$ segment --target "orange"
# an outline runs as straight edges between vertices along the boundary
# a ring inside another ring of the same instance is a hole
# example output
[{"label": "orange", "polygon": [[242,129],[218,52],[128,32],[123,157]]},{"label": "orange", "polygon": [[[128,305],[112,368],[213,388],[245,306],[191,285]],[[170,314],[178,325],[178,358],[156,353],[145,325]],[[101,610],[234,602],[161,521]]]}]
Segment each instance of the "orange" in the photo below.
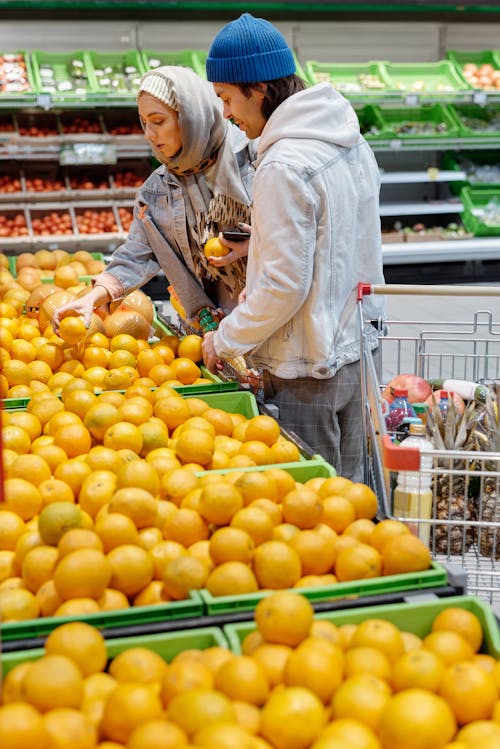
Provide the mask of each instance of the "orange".
[{"label": "orange", "polygon": [[208,666],[200,662],[184,660],[186,661],[175,660],[167,666],[164,674],[161,689],[161,697],[163,704],[167,707],[174,697],[189,690],[196,689],[213,689],[214,683],[213,675]]},{"label": "orange", "polygon": [[31,370],[26,362],[19,360],[12,359],[6,361],[3,363],[2,372],[8,383],[9,388],[15,385],[29,385],[31,380]]},{"label": "orange", "polygon": [[64,406],[66,410],[75,413],[83,420],[87,412],[96,402],[96,397],[93,392],[83,389],[71,391],[68,393],[64,400]]},{"label": "orange", "polygon": [[379,618],[368,618],[359,624],[350,642],[350,647],[373,647],[383,652],[392,664],[404,653],[404,647],[400,631],[392,622]]},{"label": "orange", "polygon": [[32,519],[38,512],[42,505],[42,498],[38,489],[30,482],[23,478],[9,478],[5,478],[4,488],[5,509],[13,511],[26,521]]},{"label": "orange", "polygon": [[167,710],[167,719],[172,721],[183,729],[190,738],[200,729],[210,724],[223,721],[236,723],[235,714],[231,702],[228,697],[214,690],[204,689],[194,689],[177,694],[171,701]]},{"label": "orange", "polygon": [[89,473],[99,470],[108,470],[116,474],[123,464],[123,462],[118,452],[105,447],[102,445],[96,445],[90,449],[84,460],[80,461],[89,469]]},{"label": "orange", "polygon": [[381,718],[379,730],[379,736],[384,749],[396,749],[404,745],[408,749],[442,749],[448,741],[452,739],[456,731],[456,724],[452,711],[443,699],[436,695],[421,689],[407,689],[390,698]]},{"label": "orange", "polygon": [[[249,504],[248,508],[259,508],[268,514],[272,521],[274,528],[282,524],[282,517],[281,506],[269,499],[263,497],[259,499],[254,500]],[[274,536],[274,529],[273,531],[273,538]]]},{"label": "orange", "polygon": [[130,544],[124,544],[113,549],[107,554],[107,559],[111,568],[111,573],[110,586],[124,593],[128,596],[135,595],[147,585],[153,579],[154,566],[152,558],[149,552],[137,546]]},{"label": "orange", "polygon": [[429,650],[422,648],[406,652],[399,657],[394,663],[391,681],[393,689],[398,692],[410,688],[421,688],[433,692],[437,692],[446,668],[444,663],[437,654]]},{"label": "orange", "polygon": [[486,720],[491,718],[497,697],[497,692],[494,680],[492,676],[474,663],[463,661],[451,665],[446,669],[439,686],[438,692],[446,701],[451,708],[457,721],[461,725],[479,720]]},{"label": "orange", "polygon": [[43,720],[49,744],[52,749],[62,749],[66,742],[70,741],[73,749],[92,749],[96,746],[97,736],[96,728],[84,714],[78,710],[71,708],[58,708],[49,711],[44,716]]},{"label": "orange", "polygon": [[110,502],[116,487],[116,476],[112,471],[106,470],[97,470],[91,472],[83,481],[79,494],[79,503],[81,508],[93,518],[102,507]]},{"label": "orange", "polygon": [[128,608],[130,604],[124,593],[107,587],[104,592],[97,601],[99,609],[102,611],[109,611]]},{"label": "orange", "polygon": [[94,529],[95,532],[101,540],[105,553],[118,546],[126,544],[138,544],[139,538],[137,529],[132,519],[128,516],[116,512],[110,514],[108,513],[96,519]]},{"label": "orange", "polygon": [[410,532],[408,526],[399,521],[391,519],[385,519],[380,522],[376,523],[369,540],[370,545],[374,546],[380,553],[386,543],[399,535],[406,534],[407,536]]},{"label": "orange", "polygon": [[126,744],[134,730],[139,726],[147,721],[159,719],[163,716],[163,709],[159,698],[153,687],[147,684],[123,683],[117,685],[115,689],[109,694],[106,700],[100,728],[103,737],[109,739]]},{"label": "orange", "polygon": [[39,616],[40,611],[38,602],[34,594],[26,589],[19,588],[0,591],[0,616],[3,623],[35,619]]},{"label": "orange", "polygon": [[381,575],[381,558],[379,552],[372,547],[366,544],[360,543],[353,547],[344,549],[338,553],[335,564],[335,574],[339,581],[346,581],[364,579],[377,577]]},{"label": "orange", "polygon": [[263,705],[269,696],[269,684],[264,667],[252,657],[243,655],[238,655],[224,662],[215,674],[215,686],[232,700],[244,701],[257,706]]},{"label": "orange", "polygon": [[285,522],[294,524],[302,529],[313,528],[320,520],[322,513],[322,503],[318,494],[312,490],[303,486],[288,493],[283,499],[282,503],[283,517]]},{"label": "orange", "polygon": [[70,707],[79,708],[83,695],[83,679],[81,671],[74,661],[64,655],[54,654],[48,654],[33,662],[30,669],[26,673],[23,681],[22,690],[24,699],[35,708],[43,712],[60,707]]},{"label": "orange", "polygon": [[16,567],[20,572],[20,567],[25,556],[28,551],[36,546],[42,545],[42,542],[37,530],[28,531],[17,541],[15,549],[15,559]]},{"label": "orange", "polygon": [[0,706],[0,743],[3,749],[30,749],[34,747],[44,748],[48,742],[42,717],[38,711],[30,705],[20,702],[14,702]]},{"label": "orange", "polygon": [[[32,445],[32,453],[40,456],[47,462],[53,473],[60,464],[66,462],[68,458],[67,454],[63,448],[52,443],[48,444],[41,444],[38,446]],[[54,440],[51,436],[49,439]]]},{"label": "orange", "polygon": [[133,606],[149,606],[159,604],[163,604],[170,599],[166,593],[163,583],[159,580],[152,580],[149,584],[144,587],[137,595],[133,597]]},{"label": "orange", "polygon": [[168,561],[163,568],[163,579],[165,590],[170,597],[177,600],[188,598],[190,590],[198,590],[204,587],[207,581],[208,573],[206,565],[198,558],[190,554],[182,554]]},{"label": "orange", "polygon": [[331,622],[325,620],[315,619],[312,624],[310,631],[310,636],[322,638],[326,639],[334,644],[339,644],[340,640],[337,626]]},{"label": "orange", "polygon": [[326,711],[319,698],[307,689],[300,687],[287,687],[275,689],[261,711],[261,734],[275,749],[307,749],[320,734],[326,722]]},{"label": "orange", "polygon": [[230,248],[223,245],[221,243],[217,237],[212,237],[205,243],[204,248],[204,253],[207,258],[212,257],[221,257],[229,254]]},{"label": "orange", "polygon": [[64,362],[64,355],[62,347],[58,344],[50,341],[43,344],[38,347],[36,356],[37,360],[42,361],[49,365],[54,373]]},{"label": "orange", "polygon": [[451,630],[456,632],[462,636],[469,644],[475,653],[479,652],[483,639],[483,633],[481,623],[475,614],[463,608],[450,606],[444,609],[436,616],[432,624],[432,631],[443,630]]},{"label": "orange", "polygon": [[[156,501],[154,496],[149,492],[139,487],[123,487],[117,489],[111,498],[108,509],[109,513],[111,514],[116,512],[130,517],[138,529],[147,527],[153,525],[156,517]],[[130,466],[135,466],[138,461],[123,465],[124,469]]]},{"label": "orange", "polygon": [[186,548],[190,546],[197,541],[209,538],[209,531],[208,526],[199,513],[194,510],[186,508],[180,508],[168,517],[163,528],[163,535],[166,540],[173,540],[179,542]]},{"label": "orange", "polygon": [[210,572],[206,581],[205,586],[211,595],[215,597],[222,596],[247,594],[256,592],[259,587],[255,576],[249,566],[242,562],[238,561],[227,561],[218,565]]},{"label": "orange", "polygon": [[54,435],[54,444],[62,448],[70,459],[88,453],[92,444],[92,438],[90,433],[85,426],[77,424],[68,424],[59,428]]},{"label": "orange", "polygon": [[42,584],[52,578],[58,561],[58,552],[56,548],[52,546],[41,545],[30,549],[25,555],[21,567],[21,574],[27,588],[34,593],[40,588]]},{"label": "orange", "polygon": [[313,622],[313,607],[305,597],[290,591],[280,591],[271,594],[259,601],[255,609],[254,618],[259,631],[266,642],[282,644],[295,647],[308,636]]},{"label": "orange", "polygon": [[61,500],[52,502],[43,508],[38,518],[38,531],[43,542],[48,545],[56,546],[64,534],[72,528],[77,528],[81,527],[82,521],[82,516],[80,508],[70,502]]},{"label": "orange", "polygon": [[308,637],[297,646],[290,655],[286,663],[284,671],[284,683],[288,686],[300,686],[311,690],[325,705],[329,703],[335,691],[341,683],[343,678],[343,654],[341,649],[336,645],[320,638]]},{"label": "orange", "polygon": [[141,377],[147,377],[150,370],[155,366],[164,363],[164,361],[158,352],[153,349],[146,349],[137,353],[136,366]]},{"label": "orange", "polygon": [[211,536],[209,543],[209,551],[212,559],[216,565],[231,561],[239,561],[246,564],[250,563],[253,555],[254,548],[254,544],[251,536],[240,528],[230,527],[225,527],[217,529]]},{"label": "orange", "polygon": [[245,441],[241,446],[236,457],[241,456],[252,459],[256,465],[268,465],[277,462],[274,458],[271,448],[263,442],[255,440],[250,441]]},{"label": "orange", "polygon": [[216,645],[207,648],[202,651],[202,663],[207,666],[212,674],[215,674],[222,664],[232,658],[234,654],[225,647]]},{"label": "orange", "polygon": [[297,551],[301,561],[302,575],[321,575],[327,573],[332,569],[335,559],[336,554],[335,545],[328,539],[317,531],[313,530],[302,530],[291,538],[289,542],[290,546]]},{"label": "orange", "polygon": [[345,654],[345,672],[346,678],[361,673],[370,673],[382,679],[388,681],[391,675],[391,663],[385,654],[380,650],[376,648],[367,646],[360,646],[349,648]]},{"label": "orange", "polygon": [[360,542],[369,545],[371,536],[375,525],[371,520],[364,518],[360,518],[347,526],[343,533],[343,536],[351,537]]},{"label": "orange", "polygon": [[357,519],[363,518],[370,519],[375,517],[378,510],[378,501],[376,495],[367,485],[360,483],[351,483],[344,489],[340,493],[352,503],[354,507]]},{"label": "orange", "polygon": [[107,428],[104,434],[103,441],[104,446],[115,450],[126,449],[130,449],[138,455],[141,451],[143,446],[143,439],[142,434],[137,426],[125,421],[119,421]]},{"label": "orange", "polygon": [[117,472],[117,489],[133,487],[142,489],[148,492],[154,497],[158,495],[160,491],[160,479],[156,470],[152,464],[143,460],[139,460],[122,464]]},{"label": "orange", "polygon": [[12,341],[12,344],[10,350],[10,355],[11,359],[16,359],[20,361],[24,361],[27,364],[35,360],[37,350],[34,344],[31,342],[21,338],[17,338]]},{"label": "orange", "polygon": [[114,335],[109,342],[109,347],[111,351],[115,351],[121,349],[125,350],[135,355],[139,354],[139,349],[138,344],[136,338],[129,334],[123,333]]},{"label": "orange", "polygon": [[218,749],[231,749],[238,747],[253,749],[256,745],[255,741],[251,736],[249,732],[239,724],[219,722],[202,728],[195,733],[193,740],[197,746],[204,747],[218,747]]},{"label": "orange", "polygon": [[342,747],[352,747],[356,749],[380,749],[380,744],[377,737],[371,729],[359,720],[348,718],[343,719],[338,719],[328,724],[321,733],[318,741],[313,744],[313,749],[342,749]]},{"label": "orange", "polygon": [[[150,526],[144,528],[140,530],[139,535],[139,544],[143,549],[149,550],[159,543],[163,542],[163,537],[162,533],[160,529],[154,526]],[[205,542],[199,542],[202,543],[207,543]]]},{"label": "orange", "polygon": [[155,417],[151,417],[147,422],[139,425],[139,429],[142,435],[143,441],[143,445],[139,455],[142,457],[146,457],[154,450],[162,448],[167,448],[169,443],[169,436],[167,426],[160,420]]},{"label": "orange", "polygon": [[322,505],[322,513],[320,517],[320,522],[325,524],[332,528],[337,533],[342,533],[355,519],[355,509],[351,502],[345,498],[339,495],[331,495],[323,498]]},{"label": "orange", "polygon": [[176,379],[180,381],[184,385],[191,385],[201,374],[201,370],[190,358],[184,357],[179,357],[174,359],[171,365]]},{"label": "orange", "polygon": [[277,441],[280,435],[280,427],[278,422],[273,417],[261,414],[251,418],[248,423],[245,433],[245,441],[257,440],[263,442],[270,447]]},{"label": "orange", "polygon": [[107,368],[111,355],[109,350],[100,346],[86,345],[82,358],[82,363],[85,370],[89,370],[96,367],[103,368]]},{"label": "orange", "polygon": [[54,612],[54,617],[63,617],[74,618],[91,613],[95,613],[99,611],[99,605],[95,599],[88,597],[78,597],[64,601]]},{"label": "orange", "polygon": [[26,526],[22,518],[17,513],[4,509],[6,510],[0,510],[0,550],[14,550],[18,539],[27,531]]},{"label": "orange", "polygon": [[2,444],[5,449],[10,449],[20,455],[29,452],[31,447],[31,439],[28,433],[20,427],[13,425],[7,425],[2,428]]},{"label": "orange", "polygon": [[193,334],[187,335],[180,339],[178,347],[177,356],[183,358],[187,358],[196,363],[202,361],[203,357],[201,345],[203,340],[200,336]]},{"label": "orange", "polygon": [[230,521],[230,525],[235,528],[238,528],[246,532],[252,539],[256,547],[263,543],[272,539],[274,532],[274,525],[273,520],[268,513],[261,508],[253,506],[247,506],[235,512]]},{"label": "orange", "polygon": [[206,522],[218,525],[227,525],[235,515],[243,506],[243,498],[240,491],[235,487],[226,482],[222,481],[204,486],[199,499],[199,512]]},{"label": "orange", "polygon": [[276,502],[278,501],[277,489],[275,481],[270,474],[270,471],[249,471],[242,474],[234,484],[239,490],[243,497],[245,506],[256,500],[262,498],[266,498]]},{"label": "orange", "polygon": [[107,670],[110,675],[115,678],[117,682],[156,683],[161,683],[167,671],[167,665],[164,659],[160,655],[145,647],[135,646],[137,647],[130,647],[118,654],[113,658]]},{"label": "orange", "polygon": [[[471,723],[461,728],[457,735],[457,743],[461,743],[459,749],[462,749],[462,742],[466,749],[472,749],[475,747],[487,747],[487,749],[495,749],[495,740],[497,744],[500,737],[500,726],[498,722],[479,720]],[[493,740],[490,745],[489,740]]]},{"label": "orange", "polygon": [[72,504],[75,500],[74,494],[69,485],[64,482],[53,477],[51,477],[40,484],[39,489],[42,499],[42,508],[54,503],[67,503]]},{"label": "orange", "polygon": [[55,432],[61,427],[67,424],[83,424],[79,416],[69,411],[64,410],[54,414],[45,426],[43,431],[45,435],[54,436]]},{"label": "orange", "polygon": [[451,665],[458,662],[472,659],[474,653],[468,642],[459,634],[455,631],[451,630],[437,630],[428,634],[423,640],[423,647],[434,652],[443,660],[446,665]]},{"label": "orange", "polygon": [[255,629],[244,636],[244,637],[241,643],[241,650],[242,654],[247,655],[252,655],[256,650],[259,646],[266,644],[261,634],[258,629]]},{"label": "orange", "polygon": [[148,421],[153,415],[153,407],[150,401],[142,396],[138,395],[132,397],[128,396],[124,402],[118,408],[120,420],[132,423],[138,426]]},{"label": "orange", "polygon": [[74,661],[85,676],[104,670],[108,659],[106,645],[103,637],[97,629],[84,622],[69,622],[58,627],[50,633],[45,642],[45,653],[64,655]]},{"label": "orange", "polygon": [[53,580],[51,579],[41,585],[36,594],[36,598],[40,608],[40,616],[53,616],[58,608],[64,603],[57,593]]},{"label": "orange", "polygon": [[347,718],[359,719],[373,730],[377,730],[379,723],[390,698],[391,691],[386,682],[370,673],[361,673],[345,679],[334,694],[331,705],[332,709],[332,719]]},{"label": "orange", "polygon": [[[54,581],[56,590],[59,596],[64,600],[76,598],[98,598],[109,584],[111,572],[110,562],[101,551],[91,548],[80,548],[68,554],[58,562],[54,575]],[[36,551],[35,549],[27,555]]]},{"label": "orange", "polygon": [[293,651],[289,646],[275,643],[264,643],[257,646],[251,653],[251,657],[259,663],[264,669],[271,689],[284,681],[284,673],[286,664]]},{"label": "orange", "polygon": [[388,541],[383,547],[381,552],[382,558],[382,571],[384,575],[399,574],[403,574],[428,569],[431,563],[431,557],[429,549],[422,540],[410,533],[406,534],[402,533]]},{"label": "orange", "polygon": [[19,572],[19,565],[17,561],[15,552],[11,550],[0,551],[0,582],[8,581]]},{"label": "orange", "polygon": [[198,479],[193,473],[184,468],[169,470],[161,477],[161,494],[162,498],[170,501],[176,505],[180,505],[181,499],[190,492],[198,487]]},{"label": "orange", "polygon": [[176,440],[175,449],[176,455],[182,463],[196,462],[203,466],[207,466],[211,460],[214,448],[214,438],[204,430],[191,428],[182,432]]},{"label": "orange", "polygon": [[107,428],[120,421],[119,410],[111,404],[104,402],[99,398],[89,408],[84,415],[83,422],[86,427],[94,438],[102,441]]},{"label": "orange", "polygon": [[297,552],[286,543],[279,541],[267,541],[258,546],[255,551],[252,564],[255,575],[261,588],[279,589],[292,587],[301,576],[301,561]]},{"label": "orange", "polygon": [[156,749],[181,749],[187,745],[187,737],[184,731],[173,722],[162,719],[157,719],[144,722],[137,726],[130,735],[127,745],[127,749],[146,749],[149,747],[156,747]]},{"label": "orange", "polygon": [[301,454],[296,444],[291,441],[280,436],[275,443],[271,446],[272,462],[277,463],[297,462],[297,461],[301,460]]},{"label": "orange", "polygon": [[22,702],[22,683],[25,674],[31,665],[30,661],[26,660],[12,667],[4,676],[2,684],[2,700],[4,705],[14,702]]}]

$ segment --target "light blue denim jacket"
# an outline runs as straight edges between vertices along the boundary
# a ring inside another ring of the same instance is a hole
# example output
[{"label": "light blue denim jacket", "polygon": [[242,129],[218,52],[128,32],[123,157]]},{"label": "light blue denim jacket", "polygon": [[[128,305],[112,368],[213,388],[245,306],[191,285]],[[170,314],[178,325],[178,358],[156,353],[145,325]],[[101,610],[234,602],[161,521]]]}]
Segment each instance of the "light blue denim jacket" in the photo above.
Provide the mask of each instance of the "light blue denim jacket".
[{"label": "light blue denim jacket", "polygon": [[[134,217],[126,241],[115,250],[105,272],[113,275],[122,285],[124,294],[142,286],[159,273],[161,269],[169,279],[169,268],[162,255],[162,250],[169,249],[181,259],[186,271],[185,291],[176,284],[175,288],[189,317],[207,303],[202,281],[193,272],[184,199],[184,181],[182,177],[169,173],[165,165],[161,165],[146,180],[138,190],[134,207]],[[255,144],[233,125],[229,126],[242,182],[250,202],[253,177],[255,172],[252,162],[255,157]],[[147,222],[152,222],[158,231],[148,231]],[[217,300],[211,300],[213,306],[217,306]]]},{"label": "light blue denim jacket", "polygon": [[[270,117],[259,139],[257,167],[253,185],[252,229],[247,269],[246,300],[222,321],[214,337],[216,353],[224,359],[247,353],[251,363],[283,378],[310,376],[320,379],[332,377],[342,366],[359,359],[360,349],[356,297],[357,282],[383,283],[379,198],[380,180],[378,167],[372,151],[360,133],[358,120],[352,106],[329,84],[318,84],[286,99]],[[369,297],[367,308],[368,320],[383,317],[383,302],[380,297]],[[367,324],[368,344],[373,349],[377,344],[376,329]]]}]

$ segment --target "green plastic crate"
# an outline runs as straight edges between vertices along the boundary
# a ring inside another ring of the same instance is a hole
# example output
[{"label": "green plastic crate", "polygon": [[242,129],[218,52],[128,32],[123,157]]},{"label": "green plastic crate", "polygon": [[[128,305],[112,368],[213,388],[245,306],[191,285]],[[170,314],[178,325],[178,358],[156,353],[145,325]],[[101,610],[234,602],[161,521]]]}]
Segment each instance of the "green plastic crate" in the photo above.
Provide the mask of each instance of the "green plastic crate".
[{"label": "green plastic crate", "polygon": [[[449,110],[450,114],[455,120],[459,129],[459,135],[462,137],[498,138],[500,127],[500,107],[491,106],[485,107],[475,104],[449,104]],[[472,128],[464,118],[472,118],[477,121],[478,128]],[[499,123],[498,127],[492,123]],[[491,129],[486,129],[489,124]]]},{"label": "green plastic crate", "polygon": [[363,136],[368,140],[386,139],[394,136],[391,132],[387,130],[387,125],[383,119],[380,106],[371,104],[368,104],[361,108],[356,107],[355,109],[360,125],[360,129]]},{"label": "green plastic crate", "polygon": [[[91,94],[96,92],[93,84],[93,73],[89,65],[87,53],[83,50],[71,52],[48,52],[36,49],[32,54],[33,71],[36,89],[38,94],[47,94],[54,99],[72,101],[84,100]],[[75,59],[80,64],[85,76],[78,84],[74,83],[72,90],[60,90],[59,85],[75,81],[71,74],[72,63]],[[42,83],[42,66],[48,66],[53,69],[55,91],[49,90],[47,86]]]},{"label": "green plastic crate", "polygon": [[209,407],[223,410],[227,412],[238,413],[249,419],[259,414],[257,403],[254,394],[249,392],[236,390],[234,391],[219,393],[208,393],[188,395],[184,397],[198,397],[209,405]]},{"label": "green plastic crate", "polygon": [[[122,637],[106,640],[108,658],[112,659],[120,653],[132,647],[145,647],[158,654],[169,663],[178,653],[191,649],[203,650],[216,646],[227,648],[228,643],[221,630],[216,627],[205,627],[186,631],[177,631],[129,637]],[[43,656],[45,652],[43,648],[37,648],[3,653],[1,662],[3,677],[16,666],[27,661],[37,660]]]},{"label": "green plastic crate", "polygon": [[[314,84],[326,81],[331,83],[341,93],[347,97],[372,99],[380,97],[386,91],[390,89],[390,80],[381,62],[375,61],[364,63],[327,63],[311,61],[306,61],[306,74],[309,81]],[[379,81],[381,85],[376,87],[370,87],[368,83],[370,79]]]},{"label": "green plastic crate", "polygon": [[[439,103],[435,103],[414,107],[402,107],[384,106],[379,108],[380,118],[383,124],[383,131],[386,137],[408,140],[427,138],[448,139],[453,136],[458,136],[459,130],[457,123],[446,106]],[[439,132],[423,133],[425,132],[407,133],[401,132],[397,129],[408,123],[437,125],[444,123],[446,130]]]},{"label": "green plastic crate", "polygon": [[446,56],[455,66],[458,73],[463,80],[467,87],[476,88],[469,84],[463,73],[464,64],[472,63],[479,67],[485,64],[489,64],[496,69],[500,68],[500,61],[496,53],[492,50],[470,51],[466,51],[448,50]]},{"label": "green plastic crate", "polygon": [[42,617],[35,619],[18,622],[6,622],[1,625],[1,634],[3,642],[42,637],[46,636],[57,627],[65,623],[76,620],[83,621],[100,629],[111,630],[117,627],[124,627],[138,625],[144,626],[152,623],[198,617],[203,615],[203,603],[198,591],[191,591],[188,599],[177,601],[170,601],[163,604],[144,606],[133,606],[123,609],[62,617]]},{"label": "green plastic crate", "polygon": [[148,49],[142,51],[142,58],[143,66],[145,71],[152,69],[150,62],[153,59],[159,60],[162,66],[178,66],[192,68],[201,78],[206,79],[205,62],[208,52],[200,50],[180,50],[167,52]]},{"label": "green plastic crate", "polygon": [[[431,567],[425,571],[372,578],[371,579],[342,582],[327,586],[303,587],[294,590],[300,593],[313,602],[328,601],[333,602],[348,598],[356,598],[384,594],[425,590],[427,588],[441,587],[447,585],[447,573],[445,568],[437,562],[432,562]],[[236,596],[226,596],[214,597],[206,590],[200,591],[207,615],[230,614],[236,611],[252,611],[261,599],[271,594],[272,590]]]},{"label": "green plastic crate", "polygon": [[[460,153],[444,152],[442,159],[442,168],[451,171],[464,171],[462,161],[466,161],[478,166],[483,166],[494,165],[498,166],[500,171],[500,157],[497,152],[489,151],[470,151]],[[489,181],[471,181],[468,179],[464,181],[454,181],[449,183],[449,187],[452,193],[458,196],[463,187],[471,186],[472,187],[500,189],[500,173],[498,181],[492,179]]]},{"label": "green plastic crate", "polygon": [[23,50],[15,50],[14,52],[8,51],[2,51],[1,55],[3,56],[11,54],[23,56],[26,69],[26,75],[29,89],[25,91],[9,91],[3,90],[1,94],[2,101],[12,100],[18,103],[22,102],[29,103],[35,103],[37,91],[31,56],[30,52]]},{"label": "green plastic crate", "polygon": [[[96,96],[112,99],[128,97],[135,101],[139,78],[146,72],[141,53],[137,50],[133,49],[122,52],[105,52],[87,51],[87,57],[89,64],[89,69],[92,74],[92,84],[95,89]],[[134,67],[137,73],[128,77],[123,75],[122,87],[113,88],[109,85],[102,85],[102,81],[109,76],[99,76],[99,72],[108,67],[113,69],[112,75],[124,72],[127,67]]]},{"label": "green plastic crate", "polygon": [[498,224],[491,225],[485,222],[481,214],[485,207],[493,200],[498,201],[500,215],[500,187],[494,188],[480,188],[464,187],[461,192],[460,195],[464,208],[461,218],[466,229],[471,232],[476,236],[500,236],[500,218]]},{"label": "green plastic crate", "polygon": [[450,60],[443,60],[438,62],[420,63],[395,63],[387,62],[381,63],[389,82],[389,88],[393,91],[399,92],[402,96],[415,95],[421,98],[440,96],[439,98],[452,98],[459,92],[470,91],[471,87],[458,72]]},{"label": "green plastic crate", "polygon": [[[426,636],[431,630],[432,622],[440,612],[450,607],[459,607],[471,612],[479,618],[484,632],[482,651],[491,655],[496,659],[500,659],[500,633],[494,614],[487,604],[478,598],[465,596],[454,596],[445,598],[396,604],[362,607],[358,609],[319,613],[315,615],[315,619],[329,621],[338,626],[349,623],[358,624],[370,618],[380,618],[391,622],[403,631],[411,632],[421,637]],[[252,621],[242,623],[225,625],[223,629],[232,651],[241,654],[241,644],[247,634],[255,630],[255,625]]]}]

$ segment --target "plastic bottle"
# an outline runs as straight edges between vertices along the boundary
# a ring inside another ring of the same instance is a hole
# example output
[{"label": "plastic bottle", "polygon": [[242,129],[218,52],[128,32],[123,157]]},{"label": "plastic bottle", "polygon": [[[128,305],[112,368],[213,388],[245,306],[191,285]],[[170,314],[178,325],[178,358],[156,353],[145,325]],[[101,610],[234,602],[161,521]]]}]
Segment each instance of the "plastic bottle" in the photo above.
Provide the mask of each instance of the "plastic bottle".
[{"label": "plastic bottle", "polygon": [[487,387],[483,384],[466,380],[444,379],[432,379],[428,381],[434,390],[442,389],[455,392],[465,400],[476,400],[482,402],[486,401],[487,391]]},{"label": "plastic bottle", "polygon": [[[431,470],[433,463],[432,456],[421,454],[420,471],[399,471],[397,478],[397,482],[393,495],[393,512],[395,517],[400,519],[415,518],[421,520],[430,519],[432,515],[432,490],[431,486],[432,478]],[[408,437],[401,442],[400,449],[417,448],[420,450],[433,451],[433,445],[427,438],[424,424],[411,424]],[[409,525],[410,529],[417,534],[422,541],[429,546],[430,534],[430,524],[417,522]]]},{"label": "plastic bottle", "polygon": [[402,423],[404,418],[409,417],[415,417],[416,414],[408,400],[408,390],[401,388],[394,388],[394,400],[390,403],[388,412],[385,417],[386,427],[389,432],[397,432]]},{"label": "plastic bottle", "polygon": [[429,408],[428,404],[424,403],[413,403],[412,405],[417,417],[421,420],[421,421],[425,426],[427,419],[427,415]]},{"label": "plastic bottle", "polygon": [[453,399],[454,394],[453,392],[449,392],[445,390],[440,390],[440,399],[438,405],[442,415],[443,420],[445,420],[448,412],[449,404],[449,398]]}]

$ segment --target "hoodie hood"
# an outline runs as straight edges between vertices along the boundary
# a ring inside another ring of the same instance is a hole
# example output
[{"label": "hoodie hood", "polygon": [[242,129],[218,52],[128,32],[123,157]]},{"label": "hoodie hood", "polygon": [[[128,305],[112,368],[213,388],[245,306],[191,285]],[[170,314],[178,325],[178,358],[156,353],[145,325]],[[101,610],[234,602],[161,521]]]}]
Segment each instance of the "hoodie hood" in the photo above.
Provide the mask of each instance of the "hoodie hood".
[{"label": "hoodie hood", "polygon": [[285,100],[273,113],[265,125],[259,140],[258,151],[260,156],[277,141],[284,138],[309,139],[320,140],[343,147],[352,147],[358,143],[361,137],[358,118],[351,104],[328,83],[321,83],[297,93]]}]

